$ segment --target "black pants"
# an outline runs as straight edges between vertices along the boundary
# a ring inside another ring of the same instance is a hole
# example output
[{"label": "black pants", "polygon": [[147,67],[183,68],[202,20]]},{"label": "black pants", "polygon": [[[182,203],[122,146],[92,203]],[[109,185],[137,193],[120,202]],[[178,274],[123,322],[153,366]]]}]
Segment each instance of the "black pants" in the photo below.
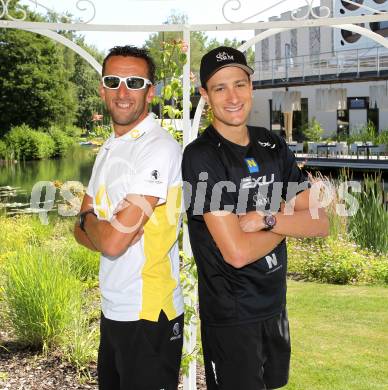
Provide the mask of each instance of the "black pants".
[{"label": "black pants", "polygon": [[254,390],[273,389],[285,386],[288,380],[291,347],[290,346],[289,327],[286,310],[275,317],[264,321],[237,326],[221,327],[213,327],[201,326],[202,342],[205,366],[206,381],[208,390]]},{"label": "black pants", "polygon": [[177,390],[183,342],[183,315],[169,321],[162,310],[157,323],[145,320],[123,322],[110,320],[101,315],[101,336],[98,359],[99,390]]}]

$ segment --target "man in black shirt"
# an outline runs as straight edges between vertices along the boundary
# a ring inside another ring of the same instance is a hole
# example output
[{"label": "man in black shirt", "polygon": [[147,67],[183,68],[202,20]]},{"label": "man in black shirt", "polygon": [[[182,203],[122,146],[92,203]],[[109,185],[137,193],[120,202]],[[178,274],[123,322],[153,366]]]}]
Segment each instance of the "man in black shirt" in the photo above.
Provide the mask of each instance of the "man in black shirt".
[{"label": "man in black shirt", "polygon": [[286,307],[286,279],[287,265],[286,236],[301,237],[324,236],[328,234],[328,220],[325,212],[314,199],[306,177],[297,166],[294,156],[283,139],[263,128],[246,126],[252,103],[252,83],[249,76],[254,72],[247,64],[244,55],[231,47],[219,47],[206,54],[200,63],[201,94],[212,109],[214,120],[199,138],[185,148],[183,160],[183,178],[185,182],[185,196],[191,245],[198,269],[199,300],[207,389],[254,390],[280,388],[288,382],[290,345]]}]

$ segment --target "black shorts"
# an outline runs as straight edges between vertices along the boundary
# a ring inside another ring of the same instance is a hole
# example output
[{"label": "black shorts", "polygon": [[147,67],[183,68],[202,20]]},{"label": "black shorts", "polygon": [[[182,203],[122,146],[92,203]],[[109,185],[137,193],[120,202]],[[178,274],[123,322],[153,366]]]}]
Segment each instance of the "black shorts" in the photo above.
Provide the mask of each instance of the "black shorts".
[{"label": "black shorts", "polygon": [[183,314],[173,320],[169,321],[162,310],[157,323],[147,320],[129,321],[114,321],[101,316],[101,335],[98,359],[98,377],[100,390],[177,390],[179,373],[182,351],[183,339],[183,327],[184,321]]},{"label": "black shorts", "polygon": [[242,325],[226,327],[215,327],[201,326],[201,331],[207,388],[209,390],[252,390],[273,389],[285,386],[288,380],[291,348],[290,344],[289,327],[286,309],[276,317],[263,321]]}]

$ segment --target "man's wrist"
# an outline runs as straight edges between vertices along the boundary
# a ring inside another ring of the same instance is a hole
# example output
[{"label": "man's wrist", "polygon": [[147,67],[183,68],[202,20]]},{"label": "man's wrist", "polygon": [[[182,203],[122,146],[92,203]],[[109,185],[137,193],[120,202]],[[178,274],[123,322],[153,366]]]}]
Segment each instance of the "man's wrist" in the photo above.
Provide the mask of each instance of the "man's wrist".
[{"label": "man's wrist", "polygon": [[97,215],[94,213],[94,209],[89,209],[79,214],[79,225],[81,230],[86,233],[85,226],[86,221],[87,217],[89,214],[93,214],[95,216]]},{"label": "man's wrist", "polygon": [[273,229],[276,226],[277,220],[275,216],[276,215],[269,214],[268,215],[264,215],[263,220],[264,226],[266,227],[262,230],[266,231],[269,231]]}]

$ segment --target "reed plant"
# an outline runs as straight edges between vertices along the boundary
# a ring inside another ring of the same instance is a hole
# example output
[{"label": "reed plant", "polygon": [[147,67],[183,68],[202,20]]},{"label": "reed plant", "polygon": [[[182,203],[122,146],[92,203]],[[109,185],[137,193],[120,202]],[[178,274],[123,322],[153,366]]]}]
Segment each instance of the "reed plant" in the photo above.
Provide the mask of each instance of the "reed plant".
[{"label": "reed plant", "polygon": [[65,249],[63,253],[65,260],[68,264],[71,271],[78,280],[88,283],[91,287],[96,286],[98,278],[99,266],[99,252],[94,252],[76,243],[74,239],[70,240],[67,240]]},{"label": "reed plant", "polygon": [[3,295],[8,308],[8,318],[19,340],[27,345],[45,350],[60,343],[60,338],[69,326],[75,315],[81,308],[83,288],[82,283],[75,278],[67,263],[60,258],[53,257],[49,252],[30,247],[23,251],[19,251],[12,260],[6,263],[5,270],[5,282],[3,288]]},{"label": "reed plant", "polygon": [[349,218],[349,235],[363,248],[367,248],[381,254],[388,254],[388,211],[384,203],[384,198],[381,175],[370,176],[366,175],[364,178],[362,192],[353,194],[359,205],[357,213],[352,217]]},{"label": "reed plant", "polygon": [[97,361],[97,355],[99,340],[99,316],[100,314],[99,305],[97,304],[98,294],[91,294],[89,293],[84,295],[84,303],[80,310],[75,314],[62,336],[60,344],[60,349],[64,359],[70,362],[77,370],[80,377],[90,379],[89,364]]}]

